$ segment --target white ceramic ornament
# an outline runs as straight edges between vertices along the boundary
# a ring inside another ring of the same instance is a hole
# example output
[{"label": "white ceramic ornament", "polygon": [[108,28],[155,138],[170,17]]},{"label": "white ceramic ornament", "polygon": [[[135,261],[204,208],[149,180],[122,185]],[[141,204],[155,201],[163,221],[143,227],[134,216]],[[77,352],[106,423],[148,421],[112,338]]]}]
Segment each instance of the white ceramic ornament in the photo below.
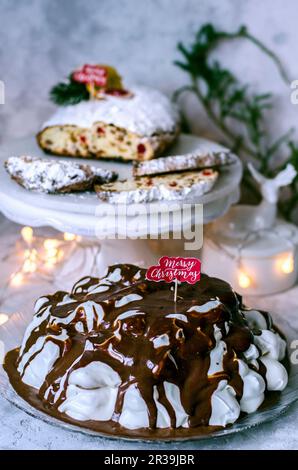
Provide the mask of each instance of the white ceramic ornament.
[{"label": "white ceramic ornament", "polygon": [[290,184],[295,177],[297,173],[291,163],[274,178],[270,179],[266,178],[249,163],[248,167],[254,179],[258,183],[263,198],[260,204],[256,206],[250,205],[236,205],[223,217],[210,226],[205,237],[202,258],[204,271],[211,275],[225,278],[239,292],[246,295],[265,295],[288,289],[294,284],[297,278],[297,269],[298,259],[297,255],[298,237],[298,230],[296,226],[277,218],[277,208],[279,189]]},{"label": "white ceramic ornament", "polygon": [[297,173],[292,164],[290,164],[275,177],[271,179],[265,177],[255,169],[253,165],[249,162],[248,167],[254,179],[258,184],[263,198],[260,204],[256,206],[250,205],[237,205],[232,207],[228,214],[219,221],[219,225],[221,232],[232,238],[243,239],[251,232],[268,229],[274,226],[276,220],[279,189],[290,184],[293,180]]}]

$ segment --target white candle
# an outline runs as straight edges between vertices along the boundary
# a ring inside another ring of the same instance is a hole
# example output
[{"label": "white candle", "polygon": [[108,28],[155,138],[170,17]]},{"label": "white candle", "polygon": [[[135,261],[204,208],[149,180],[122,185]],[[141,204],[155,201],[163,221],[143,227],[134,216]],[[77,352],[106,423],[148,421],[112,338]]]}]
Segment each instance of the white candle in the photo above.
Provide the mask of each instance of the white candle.
[{"label": "white candle", "polygon": [[[202,252],[202,270],[207,274],[224,279],[232,285],[235,290],[241,294],[250,295],[266,295],[286,290],[293,286],[297,280],[298,266],[298,230],[295,226],[293,233],[293,226],[285,222],[278,222],[277,228],[282,228],[282,236],[274,236],[273,231],[268,231],[256,236],[246,245],[235,239],[225,238],[213,231],[209,231],[208,236],[204,238],[204,244]],[[292,237],[286,237],[286,229],[292,229]]]}]

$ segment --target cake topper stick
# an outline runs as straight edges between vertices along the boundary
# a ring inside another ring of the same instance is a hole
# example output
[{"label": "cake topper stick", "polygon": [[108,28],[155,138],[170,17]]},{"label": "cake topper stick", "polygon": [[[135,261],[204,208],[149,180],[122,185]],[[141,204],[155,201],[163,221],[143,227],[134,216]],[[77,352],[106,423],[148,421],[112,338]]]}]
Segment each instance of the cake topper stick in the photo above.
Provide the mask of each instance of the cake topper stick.
[{"label": "cake topper stick", "polygon": [[175,304],[177,301],[177,297],[178,285],[178,281],[179,280],[175,279],[175,283],[174,296],[174,300]]},{"label": "cake topper stick", "polygon": [[90,94],[90,98],[91,100],[95,100],[96,98],[96,91],[95,84],[94,82],[90,82],[89,86]]}]

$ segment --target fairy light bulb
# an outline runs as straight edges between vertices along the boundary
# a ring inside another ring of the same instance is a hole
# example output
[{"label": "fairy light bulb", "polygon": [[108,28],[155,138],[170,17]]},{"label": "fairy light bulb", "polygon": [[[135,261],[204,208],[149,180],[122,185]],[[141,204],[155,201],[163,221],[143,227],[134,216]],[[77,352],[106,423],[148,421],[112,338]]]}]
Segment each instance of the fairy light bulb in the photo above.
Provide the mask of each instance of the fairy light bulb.
[{"label": "fairy light bulb", "polygon": [[47,249],[47,253],[46,254],[48,259],[51,258],[56,258],[56,257],[58,253],[58,249],[53,247],[54,248],[51,248]]},{"label": "fairy light bulb", "polygon": [[278,268],[281,272],[285,274],[289,274],[293,272],[294,270],[294,258],[291,252],[282,256],[278,259]]},{"label": "fairy light bulb", "polygon": [[11,279],[10,284],[14,287],[18,287],[23,284],[24,278],[23,273],[19,272],[15,274],[11,277]]},{"label": "fairy light bulb", "polygon": [[24,252],[24,257],[25,259],[36,260],[37,258],[37,253],[36,249],[26,249]]},{"label": "fairy light bulb", "polygon": [[36,264],[37,258],[37,253],[36,249],[26,249],[24,252],[24,256],[25,260],[23,264],[22,271],[22,272],[27,273],[34,273],[37,269],[37,262]]},{"label": "fairy light bulb", "polygon": [[238,277],[238,283],[241,288],[246,289],[251,286],[251,279],[247,273],[243,270],[239,270]]},{"label": "fairy light bulb", "polygon": [[3,313],[0,313],[0,326],[5,324],[9,319],[8,315]]},{"label": "fairy light bulb", "polygon": [[32,242],[33,238],[33,233],[34,233],[32,228],[28,226],[21,228],[21,235],[24,241],[28,244],[30,244]]},{"label": "fairy light bulb", "polygon": [[67,241],[74,241],[76,239],[76,235],[72,233],[66,232],[64,234],[64,240]]},{"label": "fairy light bulb", "polygon": [[46,259],[45,266],[45,267],[49,269],[53,268],[56,262],[55,259],[48,259],[47,261]]},{"label": "fairy light bulb", "polygon": [[36,271],[37,270],[37,266],[35,262],[31,259],[26,259],[23,265],[23,267],[22,269],[24,273],[32,273]]},{"label": "fairy light bulb", "polygon": [[46,239],[44,242],[44,248],[48,251],[55,249],[56,249],[59,243],[59,241],[55,239]]},{"label": "fairy light bulb", "polygon": [[294,262],[293,257],[288,257],[288,258],[284,260],[281,266],[281,270],[286,274],[292,273],[294,270]]}]

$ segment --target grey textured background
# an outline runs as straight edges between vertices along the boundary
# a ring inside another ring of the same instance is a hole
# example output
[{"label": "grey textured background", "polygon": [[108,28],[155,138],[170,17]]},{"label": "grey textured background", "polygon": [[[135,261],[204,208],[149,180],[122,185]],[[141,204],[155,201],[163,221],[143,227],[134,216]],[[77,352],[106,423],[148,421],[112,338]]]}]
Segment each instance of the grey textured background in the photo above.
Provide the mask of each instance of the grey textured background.
[{"label": "grey textured background", "polygon": [[[0,78],[6,84],[6,104],[0,107],[0,140],[18,138],[37,131],[41,123],[53,109],[47,98],[50,87],[68,74],[70,70],[84,62],[110,63],[116,66],[126,80],[155,86],[170,94],[180,85],[186,83],[187,76],[173,65],[173,60],[178,57],[176,46],[178,40],[189,42],[200,25],[208,21],[227,30],[234,30],[241,24],[246,24],[250,30],[281,56],[292,78],[298,78],[297,42],[298,36],[297,24],[298,4],[295,0],[205,0],[6,0],[0,0]],[[273,134],[278,134],[296,123],[298,108],[290,103],[290,88],[281,81],[274,66],[251,45],[239,41],[231,50],[229,46],[223,47],[219,54],[224,63],[232,67],[240,76],[256,85],[259,90],[276,92],[276,110],[271,112],[269,121]],[[186,104],[195,131],[207,135],[213,132],[196,102],[187,97]]]}]

